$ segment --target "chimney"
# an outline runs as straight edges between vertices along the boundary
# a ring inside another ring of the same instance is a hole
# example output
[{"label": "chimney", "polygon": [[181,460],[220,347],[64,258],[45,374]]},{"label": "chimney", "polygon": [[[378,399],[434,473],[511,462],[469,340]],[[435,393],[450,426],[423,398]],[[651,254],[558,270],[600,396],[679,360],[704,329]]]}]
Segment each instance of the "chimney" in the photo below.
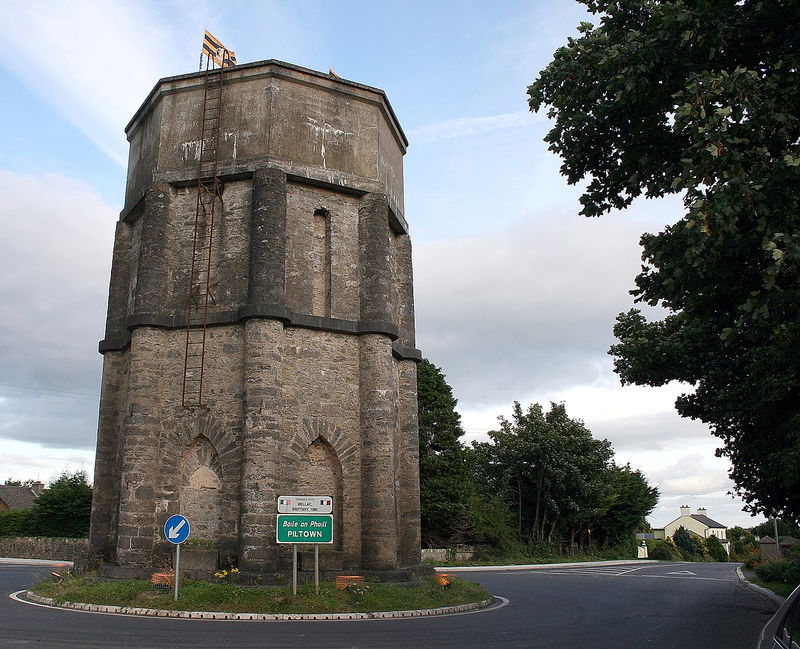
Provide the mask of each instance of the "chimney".
[{"label": "chimney", "polygon": [[30,488],[34,493],[37,497],[40,496],[43,491],[45,486],[42,482],[37,480],[37,481],[32,483]]},{"label": "chimney", "polygon": [[680,507],[680,512],[681,516],[689,516],[690,514],[690,507],[685,505]]},{"label": "chimney", "polygon": [[698,508],[697,513],[702,516],[707,516],[707,509],[704,507],[700,507],[702,508]]}]

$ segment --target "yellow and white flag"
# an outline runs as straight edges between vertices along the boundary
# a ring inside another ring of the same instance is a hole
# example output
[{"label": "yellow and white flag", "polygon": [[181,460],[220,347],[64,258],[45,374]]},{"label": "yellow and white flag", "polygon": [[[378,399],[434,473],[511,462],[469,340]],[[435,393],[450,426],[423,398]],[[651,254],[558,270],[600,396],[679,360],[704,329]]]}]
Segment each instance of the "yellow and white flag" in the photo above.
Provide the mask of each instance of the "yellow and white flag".
[{"label": "yellow and white flag", "polygon": [[236,60],[235,53],[229,50],[215,37],[209,32],[205,30],[203,43],[201,51],[201,55],[205,55],[217,65],[221,67],[229,67],[236,64]]}]

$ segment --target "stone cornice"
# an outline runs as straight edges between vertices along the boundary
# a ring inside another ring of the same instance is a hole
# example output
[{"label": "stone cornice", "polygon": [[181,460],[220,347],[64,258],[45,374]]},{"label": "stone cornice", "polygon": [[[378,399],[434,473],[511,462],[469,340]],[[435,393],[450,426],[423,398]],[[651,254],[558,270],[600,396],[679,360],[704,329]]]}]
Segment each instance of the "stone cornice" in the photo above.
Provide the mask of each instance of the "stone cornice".
[{"label": "stone cornice", "polygon": [[[296,313],[280,305],[270,304],[253,304],[243,306],[236,310],[232,310],[209,313],[207,326],[219,326],[233,324],[253,318],[273,319],[283,322],[285,326],[354,335],[377,334],[388,336],[393,342],[392,346],[393,354],[400,359],[421,360],[422,356],[419,350],[399,344],[397,328],[391,323],[383,321],[355,321]],[[153,327],[173,330],[186,328],[186,315],[182,313],[170,316],[151,313],[134,313],[128,317],[125,323],[126,332],[107,337],[98,344],[100,354],[125,349],[130,343],[130,332],[139,327]]]}]

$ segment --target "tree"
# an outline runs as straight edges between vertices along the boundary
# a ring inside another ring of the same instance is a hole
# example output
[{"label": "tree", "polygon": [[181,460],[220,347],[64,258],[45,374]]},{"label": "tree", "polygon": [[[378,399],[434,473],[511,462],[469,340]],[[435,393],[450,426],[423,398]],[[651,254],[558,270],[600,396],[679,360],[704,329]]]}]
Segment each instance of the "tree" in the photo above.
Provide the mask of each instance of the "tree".
[{"label": "tree", "polygon": [[750,530],[745,529],[740,526],[735,526],[727,529],[727,536],[730,541],[731,557],[734,560],[743,562],[749,559],[754,553],[758,554],[759,546],[754,535]]},{"label": "tree", "polygon": [[511,420],[500,417],[500,431],[489,431],[496,459],[496,466],[501,472],[505,488],[514,494],[519,534],[529,541],[552,541],[560,537],[568,537],[573,544],[597,519],[606,485],[607,473],[613,451],[608,440],[595,440],[581,421],[568,418],[564,404],[552,404],[549,412],[545,413],[539,404],[531,405],[524,413],[519,403],[514,402]]},{"label": "tree", "polygon": [[[777,519],[778,536],[792,536],[800,539],[800,525],[793,520],[783,519]],[[768,520],[761,524],[752,528],[751,531],[756,537],[774,537],[775,533],[775,524],[773,520]]]},{"label": "tree", "polygon": [[614,545],[633,537],[638,529],[648,526],[646,516],[651,513],[658,501],[659,495],[658,489],[650,486],[645,477],[639,470],[632,470],[629,464],[623,467],[612,465],[609,470],[608,491],[603,503],[602,514],[597,521],[595,537],[598,542],[607,545]]},{"label": "tree", "polygon": [[88,536],[92,497],[92,488],[88,483],[85,471],[78,471],[74,473],[65,472],[50,485],[34,502],[32,512],[34,533],[42,536],[57,537],[80,538]]},{"label": "tree", "polygon": [[530,109],[537,111],[545,104],[556,123],[545,139],[563,160],[561,170],[571,184],[587,179],[580,213],[591,217],[628,206],[638,196],[683,195],[685,215],[659,234],[642,236],[644,265],[633,292],[638,302],[666,307],[668,316],[650,322],[637,309],[619,316],[614,331],[620,343],[610,348],[621,382],[657,386],[677,379],[690,387],[675,403],[681,416],[703,420],[723,443],[717,453],[731,458],[733,480],[749,511],[800,516],[800,332],[800,86],[796,79],[800,55],[800,4],[792,0],[664,0],[580,0],[601,19],[598,28],[583,22],[579,38],[570,39],[528,89]]},{"label": "tree", "polygon": [[421,522],[423,542],[431,548],[464,540],[459,537],[466,525],[470,483],[464,449],[458,439],[464,434],[460,421],[460,416],[455,409],[457,402],[441,370],[424,359],[417,367],[418,384],[419,432],[421,506]]},{"label": "tree", "polygon": [[721,542],[717,537],[712,535],[704,539],[704,544],[706,552],[717,562],[728,562],[728,554]]},{"label": "tree", "polygon": [[703,549],[700,543],[681,525],[673,535],[673,542],[680,552],[684,560],[691,561],[702,559],[702,553]]},{"label": "tree", "polygon": [[35,481],[32,479],[27,479],[23,481],[10,478],[7,478],[3,484],[7,486],[24,486],[30,488],[34,485]]}]

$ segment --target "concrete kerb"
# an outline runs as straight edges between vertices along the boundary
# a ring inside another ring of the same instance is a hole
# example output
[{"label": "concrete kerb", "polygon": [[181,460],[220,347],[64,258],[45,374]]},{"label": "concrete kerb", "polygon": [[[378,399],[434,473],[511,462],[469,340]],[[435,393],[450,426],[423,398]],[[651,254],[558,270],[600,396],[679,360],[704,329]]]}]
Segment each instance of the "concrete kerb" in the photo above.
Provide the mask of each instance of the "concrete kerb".
[{"label": "concrete kerb", "polygon": [[39,566],[46,566],[55,567],[66,566],[70,569],[74,567],[74,562],[70,561],[60,561],[54,560],[34,559],[10,558],[0,557],[0,565],[16,565]]},{"label": "concrete kerb", "polygon": [[604,561],[582,562],[539,564],[510,565],[498,566],[439,566],[435,567],[435,571],[444,573],[457,572],[478,572],[501,571],[522,571],[543,570],[557,568],[588,567],[626,565],[639,565],[660,563],[656,560],[642,560],[610,560]]},{"label": "concrete kerb", "polygon": [[20,591],[11,595],[16,600],[44,606],[111,615],[152,617],[178,619],[191,619],[229,621],[337,621],[360,620],[398,619],[471,613],[505,606],[509,601],[501,597],[495,597],[478,602],[442,608],[379,612],[351,613],[319,613],[277,614],[183,611],[102,605],[66,602],[59,603],[51,598],[43,597],[29,591]]},{"label": "concrete kerb", "polygon": [[739,581],[748,587],[767,597],[780,606],[785,600],[785,598],[769,590],[751,582],[745,577],[741,569],[741,566],[737,566],[736,570]]}]

